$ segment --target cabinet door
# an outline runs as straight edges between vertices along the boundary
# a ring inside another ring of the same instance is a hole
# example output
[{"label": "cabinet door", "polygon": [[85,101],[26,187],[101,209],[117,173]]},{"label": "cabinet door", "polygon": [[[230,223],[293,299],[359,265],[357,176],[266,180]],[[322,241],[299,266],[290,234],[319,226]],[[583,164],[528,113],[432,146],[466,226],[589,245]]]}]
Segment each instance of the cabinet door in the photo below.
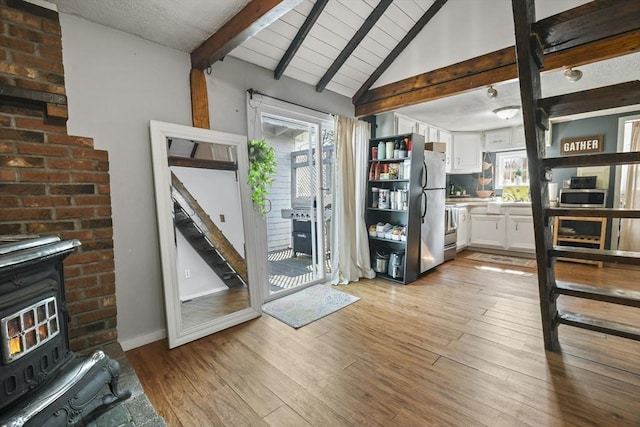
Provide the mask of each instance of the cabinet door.
[{"label": "cabinet door", "polygon": [[506,150],[511,148],[511,140],[512,132],[511,128],[506,128],[502,129],[497,129],[484,132],[485,142],[484,147],[486,152],[492,152],[497,151]]},{"label": "cabinet door", "polygon": [[505,215],[497,215],[471,214],[471,234],[470,245],[477,246],[490,247],[504,249],[506,245],[505,236]]},{"label": "cabinet door", "polygon": [[414,133],[416,130],[416,121],[412,119],[400,115],[396,115],[396,128],[397,134],[405,134]]},{"label": "cabinet door", "polygon": [[459,250],[467,246],[468,242],[468,227],[469,223],[468,218],[469,214],[466,207],[458,207],[458,217],[457,240],[457,249]]},{"label": "cabinet door", "polygon": [[478,132],[467,132],[463,133],[457,133],[453,134],[453,144],[452,157],[453,161],[451,171],[452,174],[473,173],[480,172],[482,168],[482,147],[481,134]]},{"label": "cabinet door", "polygon": [[535,240],[533,222],[533,218],[529,216],[509,215],[507,222],[507,249],[520,250],[531,252],[535,252]]},{"label": "cabinet door", "polygon": [[446,173],[450,173],[452,168],[452,137],[451,133],[441,130],[439,132],[439,137],[440,141],[446,144],[445,160],[446,162]]}]

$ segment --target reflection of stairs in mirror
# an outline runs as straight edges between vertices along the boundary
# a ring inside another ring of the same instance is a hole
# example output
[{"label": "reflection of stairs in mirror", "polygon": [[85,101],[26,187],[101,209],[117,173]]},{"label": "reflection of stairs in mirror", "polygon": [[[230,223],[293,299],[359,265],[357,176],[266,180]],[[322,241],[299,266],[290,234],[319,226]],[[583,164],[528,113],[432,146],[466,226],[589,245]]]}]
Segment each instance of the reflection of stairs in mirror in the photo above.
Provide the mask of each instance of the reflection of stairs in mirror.
[{"label": "reflection of stairs in mirror", "polygon": [[246,262],[226,238],[176,176],[172,174],[172,196],[174,204],[174,210],[175,226],[216,275],[218,275],[225,284],[230,287],[242,286],[246,284]]},{"label": "reflection of stairs in mirror", "polygon": [[177,201],[174,201],[175,223],[176,227],[199,255],[222,280],[228,287],[243,286],[244,282],[235,271],[218,251],[213,243],[209,240],[205,234],[194,222],[188,214]]}]

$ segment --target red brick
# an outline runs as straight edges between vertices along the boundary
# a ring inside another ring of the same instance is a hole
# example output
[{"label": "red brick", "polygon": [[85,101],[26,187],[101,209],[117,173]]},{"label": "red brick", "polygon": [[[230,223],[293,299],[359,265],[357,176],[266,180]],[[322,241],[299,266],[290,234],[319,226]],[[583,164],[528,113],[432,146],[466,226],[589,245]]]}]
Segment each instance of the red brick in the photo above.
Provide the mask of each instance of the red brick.
[{"label": "red brick", "polygon": [[9,25],[9,35],[17,39],[25,40],[30,41],[36,43],[42,43],[43,39],[43,35],[41,32],[14,25]]},{"label": "red brick", "polygon": [[75,230],[71,231],[68,231],[61,234],[61,238],[65,240],[72,239],[77,239],[83,241],[81,242],[88,241],[92,239],[93,239],[93,234],[92,230]]},{"label": "red brick", "polygon": [[74,199],[76,205],[110,205],[110,196],[92,195],[90,196],[75,196]]},{"label": "red brick", "polygon": [[34,184],[12,183],[10,184],[0,183],[0,194],[19,195],[45,195],[45,184]]},{"label": "red brick", "polygon": [[37,56],[15,52],[11,54],[15,63],[40,70],[43,70],[61,74],[64,72],[62,63],[60,61],[53,59],[37,57]]},{"label": "red brick", "polygon": [[13,104],[4,104],[0,103],[0,113],[3,114],[16,115],[36,117],[43,117],[43,112],[41,107],[33,104],[29,104],[26,106],[23,105],[21,106]]},{"label": "red brick", "polygon": [[4,155],[0,155],[0,167],[30,168],[42,168],[44,165],[44,159],[40,157],[20,156]]},{"label": "red brick", "polygon": [[[25,39],[7,37],[0,35],[0,46],[1,46],[12,51],[20,51],[30,53],[35,53],[35,44]],[[20,62],[13,60],[16,62]]]},{"label": "red brick", "polygon": [[89,184],[51,184],[49,187],[49,195],[65,195],[88,194],[93,194],[95,190],[93,185]]},{"label": "red brick", "polygon": [[39,72],[39,77],[42,81],[62,86],[65,82],[64,77],[62,74],[54,73],[50,73],[42,71]]},{"label": "red brick", "polygon": [[60,207],[56,209],[56,219],[82,218],[87,217],[92,217],[94,214],[94,208],[90,207],[70,207],[64,208]]},{"label": "red brick", "polygon": [[37,51],[38,51],[41,57],[54,59],[58,60],[62,62],[63,57],[62,54],[62,50],[58,48],[45,46],[41,45],[37,47]]},{"label": "red brick", "polygon": [[42,28],[45,33],[52,34],[57,36],[61,36],[61,28],[59,22],[55,22],[50,20],[43,19],[42,22]]},{"label": "red brick", "polygon": [[22,202],[25,207],[49,207],[66,206],[70,205],[70,197],[66,196],[44,196],[27,196],[23,197]]},{"label": "red brick", "polygon": [[115,294],[115,284],[110,284],[108,285],[101,285],[96,287],[85,289],[85,294],[87,298],[91,298],[103,296],[109,296]]},{"label": "red brick", "polygon": [[112,213],[112,208],[109,206],[101,206],[95,208],[95,216],[98,217],[111,217]]},{"label": "red brick", "polygon": [[0,50],[0,60],[4,61],[6,60],[7,54],[5,50]]},{"label": "red brick", "polygon": [[20,206],[18,197],[8,196],[0,196],[0,208],[13,208],[18,207]]},{"label": "red brick", "polygon": [[20,176],[20,180],[23,182],[53,182],[66,183],[70,182],[70,174],[67,172],[63,172],[47,170],[43,170],[25,170],[21,171]]},{"label": "red brick", "polygon": [[55,233],[66,230],[74,230],[74,223],[70,221],[64,222],[55,222],[33,223],[27,223],[26,226],[27,232],[36,234],[47,233]]},{"label": "red brick", "polygon": [[[97,250],[101,250],[112,249],[113,243],[111,239],[106,240],[96,240],[85,242],[86,249]],[[101,260],[108,260],[113,258],[112,254],[102,253],[101,256]]]},{"label": "red brick", "polygon": [[[42,120],[33,118],[21,117],[15,117],[15,129],[36,130],[40,130],[50,132],[58,133],[62,133],[66,135],[67,130],[66,123],[58,123],[54,124],[46,123]],[[51,135],[47,139],[48,141]]]},{"label": "red brick", "polygon": [[110,185],[106,184],[108,185],[98,185],[97,192],[99,194],[104,194],[109,195],[110,193]]},{"label": "red brick", "polygon": [[83,313],[89,311],[93,311],[99,309],[100,307],[98,300],[92,299],[84,299],[86,300],[78,301],[68,302],[69,313],[72,315],[79,313]]},{"label": "red brick", "polygon": [[16,86],[20,88],[33,90],[51,93],[63,95],[65,94],[65,87],[60,85],[55,85],[32,80],[16,79]]},{"label": "red brick", "polygon": [[24,232],[23,227],[22,229],[22,224],[16,223],[0,223],[0,235],[19,234],[23,234]]},{"label": "red brick", "polygon": [[[67,288],[65,288],[65,296],[67,301],[74,301],[81,300],[85,298],[84,289],[70,290]],[[65,277],[69,277],[66,272],[66,267],[65,270]]]},{"label": "red brick", "polygon": [[[78,146],[93,148],[93,139],[91,138],[74,136],[55,134],[47,135],[47,141],[48,143],[65,145]],[[75,149],[72,152],[73,157],[86,157],[84,156],[75,156]]]},{"label": "red brick", "polygon": [[79,314],[74,316],[77,321],[80,325],[91,323],[100,320],[108,319],[117,315],[117,311],[115,307],[106,307],[92,312]]},{"label": "red brick", "polygon": [[0,115],[0,126],[5,127],[11,127],[12,118],[8,116],[6,116]]},{"label": "red brick", "polygon": [[42,44],[43,43],[45,45],[55,47],[61,49],[62,49],[61,37],[49,35],[47,34],[43,34]]},{"label": "red brick", "polygon": [[21,65],[12,63],[4,62],[0,62],[0,73],[8,74],[16,76],[29,78],[31,79],[35,79],[37,75],[37,71],[35,69],[26,67]]},{"label": "red brick", "polygon": [[102,272],[109,271],[114,269],[114,265],[113,261],[109,262],[106,262],[90,264],[83,265],[82,268],[83,273],[87,275]]},{"label": "red brick", "polygon": [[[97,278],[94,276],[90,276],[82,275],[84,276],[79,276],[71,278],[67,278],[65,281],[65,289],[74,290],[83,289],[86,293],[86,289],[94,287],[97,285]],[[72,261],[65,261],[65,263],[70,262]]]},{"label": "red brick", "polygon": [[6,140],[11,140],[21,142],[33,142],[40,143],[44,142],[44,134],[40,132],[25,130],[19,130],[7,128],[0,128],[0,139]]},{"label": "red brick", "polygon": [[99,172],[73,172],[71,176],[73,182],[80,183],[109,183],[109,175],[105,173]]},{"label": "red brick", "polygon": [[72,148],[72,156],[75,158],[84,158],[102,160],[108,160],[108,152],[101,150],[91,150],[75,148]]},{"label": "red brick", "polygon": [[109,228],[112,227],[112,222],[111,218],[92,218],[90,219],[86,219],[82,220],[81,225],[82,223],[82,228],[87,229]]},{"label": "red brick", "polygon": [[[18,153],[21,154],[40,155],[45,156],[60,157],[64,157],[68,156],[69,152],[68,147],[43,144],[21,143],[17,144]],[[47,158],[46,164],[49,165]]]},{"label": "red brick", "polygon": [[102,298],[101,303],[102,301],[102,306],[105,307],[116,306],[116,300],[115,295],[112,295]]},{"label": "red brick", "polygon": [[99,282],[101,286],[114,285],[115,287],[115,273],[113,272],[106,272],[108,273],[104,273],[100,274],[99,278]]},{"label": "red brick", "polygon": [[36,220],[51,219],[52,215],[52,209],[3,209],[2,214],[2,220]]},{"label": "red brick", "polygon": [[41,22],[42,22],[41,18],[33,15],[32,14],[15,9],[12,8],[0,7],[0,18],[5,21],[9,21],[15,23],[33,28],[40,30],[42,27]]},{"label": "red brick", "polygon": [[2,169],[0,171],[0,181],[11,182],[15,182],[16,180],[16,173],[14,170]]},{"label": "red brick", "polygon": [[[116,330],[104,330],[99,333],[95,335],[91,335],[87,337],[87,344],[90,348],[96,346],[100,346],[101,344],[113,341],[117,339],[117,334]],[[113,316],[115,317],[115,313]]]},{"label": "red brick", "polygon": [[47,167],[54,169],[69,170],[69,171],[78,170],[94,170],[94,161],[90,160],[78,160],[66,158],[47,158],[46,163]]},{"label": "red brick", "polygon": [[[100,257],[98,252],[94,251],[89,251],[87,252],[75,252],[68,256],[67,261],[72,264],[81,264],[94,263],[99,261]],[[84,242],[82,247],[81,245],[81,251],[84,247]]]},{"label": "red brick", "polygon": [[[111,227],[106,229],[97,229],[93,231],[93,235],[95,239],[106,239],[104,238],[112,239],[113,235],[113,231]],[[96,210],[100,209],[101,208],[96,208]]]},{"label": "red brick", "polygon": [[72,278],[73,277],[77,277],[81,275],[81,267],[76,265],[72,265],[65,261],[64,272],[66,279]]},{"label": "red brick", "polygon": [[0,153],[13,153],[15,144],[13,143],[8,142],[4,142],[0,141]]}]

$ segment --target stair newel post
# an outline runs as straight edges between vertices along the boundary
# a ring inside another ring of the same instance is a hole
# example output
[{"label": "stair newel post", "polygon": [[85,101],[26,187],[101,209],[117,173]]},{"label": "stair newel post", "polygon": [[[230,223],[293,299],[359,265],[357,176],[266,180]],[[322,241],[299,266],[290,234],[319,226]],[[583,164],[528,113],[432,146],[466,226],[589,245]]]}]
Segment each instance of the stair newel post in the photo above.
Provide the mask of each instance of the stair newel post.
[{"label": "stair newel post", "polygon": [[545,114],[537,108],[541,94],[539,66],[543,59],[539,37],[533,32],[532,25],[535,21],[535,0],[512,0],[516,45],[516,51],[526,145],[530,176],[530,187],[535,237],[540,304],[545,350],[560,351],[556,319],[557,315],[556,295],[554,295],[555,273],[549,254],[553,241],[552,230],[544,214],[544,210],[548,201],[548,174],[540,159],[545,157],[545,127],[549,120],[544,120]]}]

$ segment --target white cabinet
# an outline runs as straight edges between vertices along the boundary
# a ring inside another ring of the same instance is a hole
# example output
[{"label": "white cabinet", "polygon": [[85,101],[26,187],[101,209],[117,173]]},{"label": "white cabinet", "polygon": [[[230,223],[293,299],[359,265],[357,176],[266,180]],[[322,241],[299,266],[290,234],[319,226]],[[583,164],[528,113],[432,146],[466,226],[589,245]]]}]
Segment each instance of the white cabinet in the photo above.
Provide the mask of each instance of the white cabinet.
[{"label": "white cabinet", "polygon": [[524,129],[522,125],[513,127],[489,130],[484,132],[484,151],[489,152],[505,151],[519,149],[525,147]]},{"label": "white cabinet", "polygon": [[505,231],[506,217],[505,215],[479,214],[473,214],[471,217],[471,235],[470,244],[473,245],[487,247],[493,247],[503,249],[506,245]]},{"label": "white cabinet", "polygon": [[446,162],[446,173],[451,173],[452,165],[452,134],[443,130],[439,130],[439,142],[442,142],[446,144],[445,160]]},{"label": "white cabinet", "polygon": [[480,132],[457,132],[452,134],[452,164],[450,173],[455,174],[461,174],[476,173],[482,171],[482,140]]},{"label": "white cabinet", "polygon": [[412,119],[408,117],[396,114],[396,135],[403,134],[416,133],[416,120]]},{"label": "white cabinet", "polygon": [[516,250],[535,251],[535,240],[533,222],[533,218],[530,216],[514,215],[508,215],[507,222],[507,230],[506,234],[507,240],[507,249]]},{"label": "white cabinet", "polygon": [[457,228],[457,250],[459,251],[468,245],[469,218],[469,213],[467,207],[458,207]]}]

